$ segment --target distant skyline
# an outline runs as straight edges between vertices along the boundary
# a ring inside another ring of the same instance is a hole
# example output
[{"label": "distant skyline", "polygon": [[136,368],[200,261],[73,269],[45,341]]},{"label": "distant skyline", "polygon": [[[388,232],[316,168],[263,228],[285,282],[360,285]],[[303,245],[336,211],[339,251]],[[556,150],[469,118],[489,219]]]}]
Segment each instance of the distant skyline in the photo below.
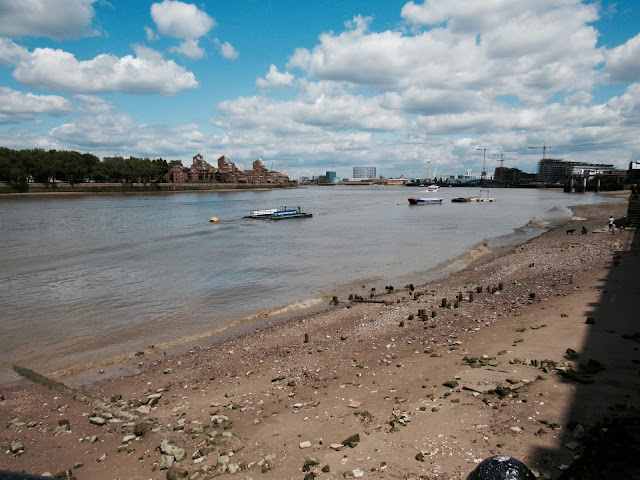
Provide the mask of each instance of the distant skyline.
[{"label": "distant skyline", "polygon": [[242,169],[258,158],[295,178],[336,171],[339,178],[350,178],[353,167],[375,167],[384,177],[426,177],[430,159],[432,177],[483,171],[483,148],[487,148],[486,172],[493,172],[504,152],[504,166],[534,172],[539,159],[546,144],[546,157],[593,163],[610,163],[625,170],[630,161],[640,161],[640,3],[633,0],[429,0],[425,1],[361,0],[295,2],[272,0],[240,0],[236,2],[116,0],[3,0],[0,4],[0,145],[15,149],[36,148],[81,151],[102,157],[118,155],[182,160],[187,167],[198,152],[212,165],[223,154]]}]

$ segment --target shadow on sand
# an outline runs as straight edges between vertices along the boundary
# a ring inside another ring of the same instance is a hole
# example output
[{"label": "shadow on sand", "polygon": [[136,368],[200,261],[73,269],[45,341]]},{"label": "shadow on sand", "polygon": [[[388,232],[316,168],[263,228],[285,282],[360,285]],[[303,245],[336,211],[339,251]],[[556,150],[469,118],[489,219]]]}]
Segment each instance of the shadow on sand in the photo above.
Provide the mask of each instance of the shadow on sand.
[{"label": "shadow on sand", "polygon": [[[561,449],[575,449],[577,460],[557,477],[562,480],[629,479],[640,479],[640,230],[632,233],[621,250],[613,254],[607,276],[603,279],[599,301],[591,305],[586,315],[590,330],[582,350],[575,354],[574,367],[561,381],[571,383],[576,388],[563,430]],[[533,456],[542,463],[549,458],[558,457],[557,452],[539,449]]]}]

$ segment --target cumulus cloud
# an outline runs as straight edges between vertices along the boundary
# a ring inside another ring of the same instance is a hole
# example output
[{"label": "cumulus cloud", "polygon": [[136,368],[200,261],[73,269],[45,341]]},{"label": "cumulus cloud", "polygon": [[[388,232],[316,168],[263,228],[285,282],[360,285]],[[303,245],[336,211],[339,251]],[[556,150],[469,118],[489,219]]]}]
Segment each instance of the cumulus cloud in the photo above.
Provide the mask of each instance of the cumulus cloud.
[{"label": "cumulus cloud", "polygon": [[37,95],[30,93],[20,92],[7,87],[0,87],[0,123],[20,123],[32,118],[40,114],[59,115],[72,112],[73,108],[72,103],[67,99],[63,97],[54,95]]},{"label": "cumulus cloud", "polygon": [[73,93],[97,93],[114,92],[138,94],[159,93],[166,96],[172,96],[180,91],[199,86],[193,74],[172,61],[163,59],[161,54],[151,49],[140,46],[135,46],[136,57],[129,55],[122,57],[106,54],[102,54],[90,60],[79,61],[70,53],[59,49],[37,48],[28,54],[18,48],[19,54],[11,57],[15,62],[14,78],[24,85]]},{"label": "cumulus cloud", "polygon": [[[319,43],[311,50],[298,48],[289,60],[288,68],[300,68],[313,78],[349,82],[360,87],[380,91],[402,91],[408,88],[440,89],[444,91],[455,89],[482,91],[488,99],[508,94],[515,95],[523,102],[545,102],[557,92],[590,89],[596,78],[594,69],[604,58],[596,48],[597,32],[586,23],[597,19],[593,6],[574,5],[577,2],[538,2],[524,12],[521,5],[512,18],[499,9],[505,1],[488,2],[495,7],[475,23],[476,29],[469,31],[459,25],[465,24],[468,13],[463,7],[467,2],[432,1],[418,8],[423,10],[427,4],[431,10],[409,17],[427,23],[438,23],[450,18],[448,24],[409,35],[399,31],[368,32],[368,18],[356,17],[341,34],[326,33],[320,36]],[[480,31],[478,25],[500,25],[492,30]],[[461,18],[458,28],[451,27],[451,21]]]},{"label": "cumulus cloud", "polygon": [[225,116],[226,121],[237,127],[248,128],[271,128],[281,131],[302,132],[321,128],[335,131],[354,130],[389,132],[405,127],[405,119],[396,112],[381,107],[382,97],[368,98],[346,94],[328,96],[321,92],[316,98],[303,94],[297,99],[286,101],[274,100],[259,96],[243,97],[236,100],[223,102],[217,107]]},{"label": "cumulus cloud", "polygon": [[294,76],[287,72],[280,72],[276,66],[272,64],[265,78],[258,78],[256,81],[256,85],[261,88],[274,88],[287,87],[293,85]]},{"label": "cumulus cloud", "polygon": [[46,37],[57,39],[78,37],[95,34],[90,27],[95,13],[93,7],[96,0],[56,0],[55,4],[49,0],[3,0],[0,4],[0,35],[15,37],[29,36],[34,37]]},{"label": "cumulus cloud", "polygon": [[603,72],[608,80],[616,82],[636,82],[640,81],[640,33],[623,44],[606,52],[606,63]]},{"label": "cumulus cloud", "polygon": [[182,39],[197,39],[208,33],[216,24],[215,20],[203,11],[197,8],[195,5],[173,0],[165,0],[161,3],[154,3],[151,7],[151,14],[152,18],[156,24],[160,33]]},{"label": "cumulus cloud", "polygon": [[222,42],[218,39],[214,39],[214,43],[216,44],[220,51],[223,57],[228,59],[235,60],[240,55],[237,51],[228,41]]},{"label": "cumulus cloud", "polygon": [[191,59],[199,59],[204,58],[205,54],[204,50],[200,47],[198,39],[187,39],[180,43],[180,45],[176,47],[172,47],[168,50],[171,52],[181,53]]},{"label": "cumulus cloud", "polygon": [[6,38],[0,37],[0,64],[7,66],[12,66],[24,59],[28,58],[30,54],[27,48],[18,45]]},{"label": "cumulus cloud", "polygon": [[100,156],[108,156],[118,152],[124,155],[134,155],[144,157],[151,157],[160,152],[164,158],[170,157],[179,153],[201,151],[203,143],[206,138],[194,125],[185,125],[174,127],[170,127],[159,125],[138,125],[130,115],[119,113],[109,113],[83,117],[51,129],[48,134],[49,141],[55,144],[72,145],[74,149],[82,151],[87,149]]}]

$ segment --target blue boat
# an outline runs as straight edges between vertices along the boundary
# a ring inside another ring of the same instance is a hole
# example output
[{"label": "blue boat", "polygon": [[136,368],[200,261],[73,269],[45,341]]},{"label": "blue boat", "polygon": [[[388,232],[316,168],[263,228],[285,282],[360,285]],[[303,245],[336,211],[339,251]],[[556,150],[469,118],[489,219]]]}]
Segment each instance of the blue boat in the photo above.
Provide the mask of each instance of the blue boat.
[{"label": "blue boat", "polygon": [[408,200],[410,205],[432,204],[442,204],[443,200],[442,198],[432,198],[434,197],[420,198],[410,197]]}]

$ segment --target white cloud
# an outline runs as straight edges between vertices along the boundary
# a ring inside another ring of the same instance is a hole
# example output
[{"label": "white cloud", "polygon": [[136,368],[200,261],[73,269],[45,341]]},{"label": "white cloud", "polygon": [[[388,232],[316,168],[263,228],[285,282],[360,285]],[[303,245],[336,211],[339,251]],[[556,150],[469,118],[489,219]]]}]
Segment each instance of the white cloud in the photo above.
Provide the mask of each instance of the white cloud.
[{"label": "white cloud", "polygon": [[27,48],[18,45],[6,38],[0,37],[0,64],[8,66],[14,65],[24,59],[28,59],[30,54]]},{"label": "white cloud", "polygon": [[208,33],[216,24],[215,20],[203,11],[199,9],[194,5],[172,0],[165,0],[161,3],[154,3],[151,7],[151,14],[152,18],[156,24],[160,33],[182,39],[197,39]]},{"label": "white cloud", "polygon": [[148,41],[154,41],[159,39],[159,35],[150,27],[146,26],[144,27],[145,33],[145,35]]},{"label": "white cloud", "polygon": [[94,15],[93,4],[96,0],[29,0],[1,0],[0,5],[0,34],[12,37],[30,36],[35,37],[46,37],[57,39],[78,37],[96,34],[90,28]]},{"label": "white cloud", "polygon": [[39,114],[58,115],[73,112],[73,107],[70,101],[66,98],[54,95],[37,95],[30,93],[20,92],[7,87],[0,87],[0,123],[19,123],[30,119]]},{"label": "white cloud", "polygon": [[539,15],[543,15],[548,12],[557,12],[566,8],[574,15],[585,9],[595,14],[595,6],[583,5],[580,0],[486,0],[479,2],[470,2],[466,0],[428,0],[417,6],[412,0],[403,6],[401,15],[407,23],[415,25],[438,26],[444,25],[454,33],[478,33],[499,29],[506,23],[524,14],[533,13]]},{"label": "white cloud", "polygon": [[193,74],[170,60],[164,60],[161,54],[149,48],[135,46],[136,56],[117,57],[109,54],[102,54],[90,60],[79,61],[70,53],[59,49],[37,48],[28,55],[21,55],[13,74],[14,78],[24,85],[54,90],[76,93],[94,93],[115,92],[139,94],[158,93],[170,97],[180,91],[199,86]]},{"label": "white cloud", "polygon": [[178,47],[172,47],[168,50],[171,52],[175,52],[180,53],[191,59],[199,59],[204,58],[205,54],[204,50],[200,47],[198,39],[188,39],[183,41],[182,41]]},{"label": "white cloud", "polygon": [[174,127],[168,127],[160,125],[138,125],[130,115],[119,113],[112,113],[86,116],[61,125],[50,130],[47,138],[51,144],[70,145],[74,149],[81,151],[88,150],[101,157],[113,155],[117,152],[125,156],[130,155],[144,157],[162,156],[164,158],[170,158],[185,152],[196,152],[201,151],[206,137],[193,125],[185,125]]},{"label": "white cloud", "polygon": [[239,54],[235,48],[227,41],[223,42],[217,39],[214,39],[214,42],[218,47],[223,57],[229,59],[234,60],[238,58]]},{"label": "white cloud", "polygon": [[[359,87],[380,91],[394,91],[401,92],[407,88],[478,91],[488,100],[504,95],[514,95],[526,103],[542,103],[560,91],[589,90],[597,79],[593,69],[603,61],[602,53],[596,49],[597,32],[586,23],[597,18],[592,8],[566,1],[561,3],[540,2],[524,12],[519,4],[518,14],[511,18],[501,13],[498,19],[493,19],[491,10],[484,20],[478,20],[477,25],[500,25],[493,30],[481,32],[443,27],[407,35],[400,31],[368,32],[368,19],[356,16],[350,28],[339,34],[322,34],[318,45],[311,50],[297,49],[289,60],[288,68],[301,68],[312,78],[349,82]],[[464,11],[460,2],[452,2],[453,8],[446,8],[449,2],[432,2],[428,5],[442,7],[429,20],[434,22],[457,15]],[[495,7],[497,16],[503,1],[488,2]]]},{"label": "white cloud", "polygon": [[74,96],[80,103],[78,108],[82,111],[87,112],[91,114],[105,114],[113,111],[114,107],[113,103],[109,101],[93,95],[78,94]]},{"label": "white cloud", "polygon": [[272,64],[265,78],[258,78],[256,81],[256,85],[261,88],[274,88],[287,87],[293,85],[294,76],[287,72],[280,72],[276,66]]},{"label": "white cloud", "polygon": [[606,64],[603,71],[608,80],[616,82],[636,82],[640,81],[640,33],[623,44],[606,52]]}]

